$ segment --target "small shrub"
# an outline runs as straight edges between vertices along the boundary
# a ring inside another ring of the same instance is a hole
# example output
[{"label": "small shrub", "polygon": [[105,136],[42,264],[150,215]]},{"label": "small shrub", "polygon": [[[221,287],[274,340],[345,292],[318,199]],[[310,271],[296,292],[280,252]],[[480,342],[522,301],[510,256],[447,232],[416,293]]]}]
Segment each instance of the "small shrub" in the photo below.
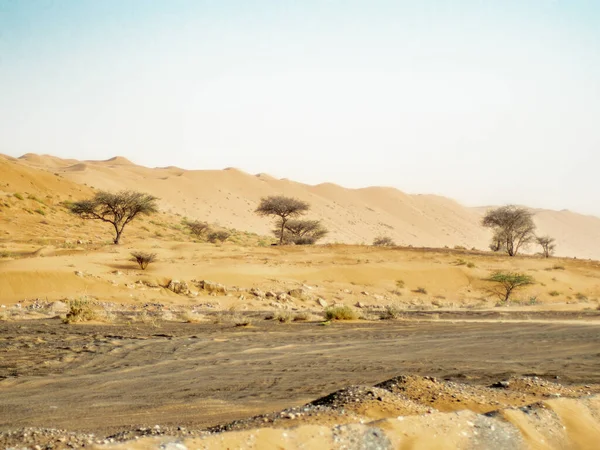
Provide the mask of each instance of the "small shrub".
[{"label": "small shrub", "polygon": [[565,266],[561,265],[555,265],[551,268],[554,270],[565,270]]},{"label": "small shrub", "polygon": [[403,289],[405,287],[405,283],[404,280],[400,279],[399,279],[397,280],[396,281],[396,287],[400,289]]},{"label": "small shrub", "polygon": [[358,320],[358,315],[351,307],[343,305],[345,306],[334,306],[330,307],[325,310],[325,316],[326,320]]},{"label": "small shrub", "polygon": [[382,318],[384,320],[392,320],[400,318],[402,315],[402,310],[398,304],[392,303],[393,304],[386,305]]},{"label": "small shrub", "polygon": [[35,210],[35,212],[43,216],[47,215],[46,214],[46,212],[40,208],[39,208]]},{"label": "small shrub", "polygon": [[185,225],[189,230],[192,234],[198,238],[204,238],[210,231],[210,226],[207,222],[195,221],[190,222],[186,220]]},{"label": "small shrub", "polygon": [[453,249],[458,250],[467,250],[467,248],[465,246],[457,245],[453,247],[455,248]]},{"label": "small shrub", "polygon": [[277,311],[273,317],[273,320],[275,320],[281,323],[288,323],[292,321],[293,319],[292,313],[288,311]]},{"label": "small shrub", "polygon": [[463,259],[458,259],[453,263],[458,266],[466,265],[468,263]]},{"label": "small shrub", "polygon": [[235,315],[232,320],[235,327],[246,327],[251,325],[252,324],[252,320],[248,317],[241,316]]},{"label": "small shrub", "polygon": [[131,253],[133,258],[138,264],[142,270],[145,270],[150,263],[156,261],[156,253],[150,253],[137,251]]},{"label": "small shrub", "polygon": [[583,302],[587,302],[588,300],[587,296],[580,292],[579,292],[575,294],[576,299]]},{"label": "small shrub", "polygon": [[18,193],[14,193],[13,196],[19,200],[24,200],[24,198],[22,194]]},{"label": "small shrub", "polygon": [[560,292],[559,292],[555,290],[551,291],[549,293],[550,296],[555,297],[560,295]]},{"label": "small shrub", "polygon": [[391,237],[387,236],[377,236],[373,241],[373,246],[386,246],[384,247],[396,246],[396,245],[394,241]]},{"label": "small shrub", "polygon": [[468,262],[467,264],[467,268],[474,268],[477,266],[472,262]]},{"label": "small shrub", "polygon": [[412,292],[422,294],[426,294],[428,293],[425,287],[419,287]]},{"label": "small shrub", "polygon": [[229,231],[223,230],[218,230],[220,231],[216,231],[210,232],[207,236],[207,240],[212,243],[223,242],[229,238],[231,234]]},{"label": "small shrub", "polygon": [[63,321],[65,323],[72,323],[90,321],[95,319],[96,315],[89,301],[85,299],[78,299],[76,300],[72,300],[68,302],[69,310],[66,316]]}]

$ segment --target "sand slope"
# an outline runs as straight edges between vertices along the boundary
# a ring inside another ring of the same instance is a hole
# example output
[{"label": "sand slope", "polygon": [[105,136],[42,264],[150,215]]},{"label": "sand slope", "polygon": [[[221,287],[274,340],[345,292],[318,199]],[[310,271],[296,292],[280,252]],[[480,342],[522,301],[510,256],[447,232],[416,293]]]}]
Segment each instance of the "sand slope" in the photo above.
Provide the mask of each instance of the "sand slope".
[{"label": "sand slope", "polygon": [[[120,156],[104,161],[86,161],[66,160],[46,155],[26,154],[14,162],[0,156],[2,172],[35,168],[50,171],[76,183],[107,190],[135,189],[153,193],[161,198],[161,207],[167,212],[267,235],[271,226],[271,221],[256,216],[253,212],[262,196],[279,194],[295,196],[311,203],[310,216],[321,218],[330,230],[327,242],[370,243],[376,235],[389,235],[399,244],[430,247],[457,246],[487,248],[489,232],[478,225],[485,208],[468,208],[448,198],[430,195],[408,195],[396,189],[381,187],[349,189],[329,183],[312,186],[262,174],[252,175],[234,168],[222,170],[185,170],[175,167],[153,169],[139,166]],[[535,210],[535,219],[541,233],[557,237],[557,255],[600,259],[600,219],[567,211]],[[46,177],[29,173],[33,178]]]}]

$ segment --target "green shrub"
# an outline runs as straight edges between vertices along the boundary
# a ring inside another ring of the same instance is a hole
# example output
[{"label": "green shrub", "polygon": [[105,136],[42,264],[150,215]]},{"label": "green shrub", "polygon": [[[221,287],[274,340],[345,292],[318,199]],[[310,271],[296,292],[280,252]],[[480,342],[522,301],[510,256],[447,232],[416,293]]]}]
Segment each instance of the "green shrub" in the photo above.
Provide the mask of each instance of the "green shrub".
[{"label": "green shrub", "polygon": [[402,310],[398,304],[397,304],[391,303],[393,304],[386,305],[382,318],[384,320],[391,320],[400,318],[402,315]]},{"label": "green shrub", "polygon": [[272,319],[281,323],[288,323],[292,321],[293,320],[293,316],[291,312],[287,311],[277,311]]},{"label": "green shrub", "polygon": [[559,292],[555,290],[551,291],[549,293],[550,296],[555,297],[560,295],[560,292]]},{"label": "green shrub", "polygon": [[46,214],[47,213],[40,208],[39,208],[35,210],[35,212],[41,215],[45,216]]},{"label": "green shrub", "polygon": [[350,307],[345,305],[343,306],[336,306],[328,307],[325,311],[325,316],[326,320],[358,320],[358,314]]},{"label": "green shrub", "polygon": [[495,283],[495,287],[491,289],[491,292],[499,297],[502,302],[507,302],[509,299],[513,291],[521,287],[534,284],[535,280],[531,276],[522,273],[508,272],[495,272],[484,281],[486,281]]},{"label": "green shrub", "polygon": [[24,200],[24,198],[22,194],[18,193],[14,193],[13,196],[19,200]]}]

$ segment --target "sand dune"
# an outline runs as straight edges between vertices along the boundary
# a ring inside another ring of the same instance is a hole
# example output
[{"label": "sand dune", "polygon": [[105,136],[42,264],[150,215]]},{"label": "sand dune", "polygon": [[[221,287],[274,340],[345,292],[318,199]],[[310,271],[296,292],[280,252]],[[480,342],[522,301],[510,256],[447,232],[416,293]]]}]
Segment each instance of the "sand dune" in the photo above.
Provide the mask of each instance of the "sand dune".
[{"label": "sand dune", "polygon": [[[102,161],[84,161],[66,160],[46,155],[25,154],[15,162],[0,156],[2,172],[20,172],[33,168],[50,171],[78,184],[106,190],[135,189],[152,193],[161,199],[161,207],[167,212],[262,234],[270,233],[271,222],[252,213],[262,196],[280,194],[299,197],[312,205],[310,216],[321,218],[330,230],[327,242],[370,243],[376,235],[389,235],[399,244],[430,247],[457,246],[487,248],[489,233],[478,224],[485,208],[468,208],[448,198],[431,195],[408,195],[396,189],[384,187],[349,189],[330,183],[312,186],[263,174],[252,175],[235,168],[220,170],[186,170],[175,167],[149,168],[136,165],[122,156]],[[600,259],[600,219],[567,211],[534,210],[540,233],[554,236],[557,240],[557,255]],[[29,182],[40,184],[48,175],[36,175],[31,171],[23,176],[32,178]]]}]

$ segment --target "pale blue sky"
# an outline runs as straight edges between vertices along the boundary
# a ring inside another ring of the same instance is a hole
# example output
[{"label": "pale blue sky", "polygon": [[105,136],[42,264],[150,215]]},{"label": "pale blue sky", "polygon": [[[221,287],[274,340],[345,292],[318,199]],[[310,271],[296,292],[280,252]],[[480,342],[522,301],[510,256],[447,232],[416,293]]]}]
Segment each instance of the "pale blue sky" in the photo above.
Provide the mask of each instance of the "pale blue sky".
[{"label": "pale blue sky", "polygon": [[278,1],[220,0],[177,1],[123,0],[72,1],[0,0],[0,152],[15,156],[31,152],[83,159],[105,159],[120,154],[139,164],[204,169],[234,166],[252,173],[263,172],[313,184],[328,181],[351,187],[386,184],[411,193],[438,193],[471,205],[514,203],[600,215],[600,53],[600,0],[473,0],[365,1],[319,0]]}]

